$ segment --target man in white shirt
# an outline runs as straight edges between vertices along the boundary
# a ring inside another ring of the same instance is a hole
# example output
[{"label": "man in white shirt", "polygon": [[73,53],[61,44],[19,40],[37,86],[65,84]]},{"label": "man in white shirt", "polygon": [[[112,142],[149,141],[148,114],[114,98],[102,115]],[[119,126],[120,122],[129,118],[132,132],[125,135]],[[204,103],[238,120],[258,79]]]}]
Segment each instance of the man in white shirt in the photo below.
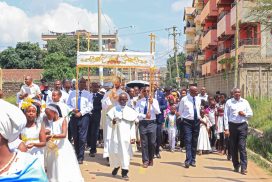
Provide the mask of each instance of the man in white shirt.
[{"label": "man in white shirt", "polygon": [[198,96],[200,99],[200,100],[204,100],[206,103],[208,100],[208,96],[206,92],[206,88],[204,87],[202,87],[200,91],[200,95],[199,93]]},{"label": "man in white shirt", "polygon": [[189,94],[181,99],[179,106],[179,112],[181,116],[183,119],[184,133],[186,152],[185,168],[189,168],[189,166],[197,167],[196,166],[196,159],[197,145],[200,127],[200,120],[199,122],[200,116],[200,108],[201,102],[199,98],[198,96],[197,98],[197,87],[193,86],[191,86],[189,90]]},{"label": "man in white shirt", "polygon": [[[58,90],[61,91],[62,94],[61,99],[60,97],[60,102],[67,103],[67,102],[69,95],[66,91],[60,89],[62,88],[62,82],[60,80],[56,80],[54,83],[54,90]],[[49,91],[48,95],[49,99],[48,97],[47,104],[53,103],[52,102],[52,92],[50,93]]]},{"label": "man in white shirt", "polygon": [[33,83],[33,80],[31,76],[26,76],[25,79],[25,84],[21,87],[20,92],[20,99],[24,99],[28,97],[29,98],[35,98],[33,97],[41,98],[41,92],[39,86]]},{"label": "man in white shirt", "polygon": [[73,112],[73,114],[70,121],[71,125],[72,134],[74,141],[74,145],[79,165],[83,163],[84,156],[85,146],[87,139],[87,134],[90,117],[90,114],[93,107],[92,105],[92,101],[90,93],[88,91],[84,90],[86,87],[86,80],[83,78],[79,80],[78,100],[76,100],[76,90],[75,90],[70,94],[68,99],[67,104],[69,107]]},{"label": "man in white shirt", "polygon": [[[226,103],[224,113],[224,118],[225,134],[230,136],[232,159],[232,160],[235,172],[239,172],[240,166],[241,168],[241,173],[245,175],[247,172],[247,160],[246,145],[246,141],[248,129],[248,119],[253,116],[253,113],[251,108],[247,100],[241,98],[241,94],[240,89],[236,88],[233,89],[234,97],[235,98],[229,99]],[[238,155],[238,151],[240,154],[240,161],[239,163]]]},{"label": "man in white shirt", "polygon": [[150,89],[149,87],[145,87],[142,91],[144,98],[140,99],[137,103],[136,106],[136,110],[139,114],[139,126],[140,134],[142,149],[142,155],[143,167],[146,168],[149,166],[153,166],[153,161],[155,152],[156,142],[156,132],[157,128],[156,119],[156,115],[161,113],[158,101],[150,95]]}]

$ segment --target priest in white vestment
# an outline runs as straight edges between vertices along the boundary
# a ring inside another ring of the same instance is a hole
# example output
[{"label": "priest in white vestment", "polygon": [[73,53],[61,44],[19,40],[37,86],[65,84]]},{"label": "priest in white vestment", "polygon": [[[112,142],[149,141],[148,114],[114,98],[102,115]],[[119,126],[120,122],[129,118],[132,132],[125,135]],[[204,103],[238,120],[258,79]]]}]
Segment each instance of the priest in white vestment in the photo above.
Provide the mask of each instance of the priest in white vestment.
[{"label": "priest in white vestment", "polygon": [[[125,93],[124,92],[121,88],[121,80],[118,78],[117,77],[114,81],[114,88],[109,91],[106,93],[101,101],[102,103],[102,108],[105,113],[106,113],[113,107],[117,105],[118,105],[118,97],[121,93]],[[104,158],[108,158],[109,156],[109,139],[110,138],[106,137],[111,135],[110,131],[108,131],[109,126],[110,128],[111,121],[110,121],[107,116],[104,122],[103,131],[104,146],[103,157]],[[104,116],[102,115],[102,117],[101,115],[102,121]]]},{"label": "priest in white vestment", "polygon": [[129,169],[130,159],[132,156],[132,143],[135,143],[136,136],[135,127],[135,121],[137,120],[138,114],[136,111],[126,105],[127,101],[128,101],[127,94],[123,93],[119,95],[119,104],[112,108],[107,114],[107,115],[111,122],[110,126],[108,129],[110,136],[108,135],[106,136],[110,139],[109,142],[109,156],[110,166],[114,168],[111,175],[116,175],[121,166],[122,172],[122,178],[128,178],[127,174]]}]

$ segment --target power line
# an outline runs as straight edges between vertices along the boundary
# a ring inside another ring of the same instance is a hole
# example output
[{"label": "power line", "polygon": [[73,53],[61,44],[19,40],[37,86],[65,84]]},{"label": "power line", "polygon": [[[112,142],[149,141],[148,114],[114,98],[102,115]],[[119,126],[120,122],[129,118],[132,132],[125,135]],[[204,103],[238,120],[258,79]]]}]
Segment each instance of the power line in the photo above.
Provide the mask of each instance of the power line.
[{"label": "power line", "polygon": [[108,22],[108,21],[104,13],[103,14],[103,10],[101,8],[102,13],[107,25],[108,25],[109,31],[110,33],[111,29],[114,31]]},{"label": "power line", "polygon": [[121,34],[120,36],[129,36],[138,35],[151,33],[156,32],[164,31],[168,28],[164,28],[162,29],[158,29],[146,31],[133,33],[129,34],[122,34],[124,35]]}]

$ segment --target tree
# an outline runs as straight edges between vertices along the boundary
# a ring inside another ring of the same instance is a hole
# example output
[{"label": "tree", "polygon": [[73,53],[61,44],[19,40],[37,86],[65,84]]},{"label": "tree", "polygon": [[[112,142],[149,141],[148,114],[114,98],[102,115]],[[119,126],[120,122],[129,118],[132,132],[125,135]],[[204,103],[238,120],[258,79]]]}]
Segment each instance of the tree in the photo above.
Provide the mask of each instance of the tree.
[{"label": "tree", "polygon": [[9,47],[2,52],[0,54],[0,66],[3,68],[12,69],[31,69],[35,68],[38,69],[42,68],[42,59],[45,57],[46,53],[45,51],[41,50],[38,44],[39,43],[22,42],[18,42],[15,48]]},{"label": "tree", "polygon": [[[46,79],[50,80],[59,79],[70,78],[68,79],[75,78],[76,69],[77,43],[77,39],[75,36],[73,37],[65,35],[60,35],[56,40],[52,40],[48,41],[47,48],[48,54],[44,61],[44,71],[43,75]],[[87,41],[85,37],[81,37],[80,42],[80,51],[87,51]],[[90,45],[90,50],[93,51],[99,50],[98,49],[97,45],[93,44]],[[83,68],[79,71],[84,72]]]},{"label": "tree", "polygon": [[50,80],[54,80],[58,79],[62,80],[62,79],[66,78],[70,79],[75,77],[75,69],[70,66],[69,62],[69,58],[64,55],[64,54],[60,52],[56,52],[54,53],[48,54],[44,60],[44,70],[43,75],[46,79]]},{"label": "tree", "polygon": [[14,48],[10,47],[6,49],[0,53],[0,66],[3,68],[9,69],[16,68],[21,68],[25,67],[23,66],[19,56],[16,52]]},{"label": "tree", "polygon": [[251,14],[250,12],[249,16],[252,17],[253,21],[258,22],[265,26],[265,30],[270,29],[272,28],[272,1],[270,0],[257,0],[256,5],[251,10]]},{"label": "tree", "polygon": [[[167,67],[168,73],[166,77],[166,85],[171,86],[177,87],[176,79],[177,75],[177,71],[175,57],[170,57],[167,61]],[[185,68],[184,64],[186,60],[185,55],[184,53],[179,53],[177,57],[178,57],[179,73],[179,75],[182,81],[182,78],[184,78],[185,72]],[[171,69],[171,75],[172,79],[170,79],[170,67]]]}]

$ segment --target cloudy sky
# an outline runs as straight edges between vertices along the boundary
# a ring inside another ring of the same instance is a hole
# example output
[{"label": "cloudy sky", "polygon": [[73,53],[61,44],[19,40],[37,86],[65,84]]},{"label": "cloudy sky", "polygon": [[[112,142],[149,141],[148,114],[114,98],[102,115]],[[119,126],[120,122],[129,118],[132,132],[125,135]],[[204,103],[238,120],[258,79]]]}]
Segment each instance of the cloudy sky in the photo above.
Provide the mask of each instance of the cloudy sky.
[{"label": "cloudy sky", "polygon": [[[183,15],[184,7],[192,5],[192,0],[106,0],[102,0],[102,28],[104,33],[113,33],[119,28],[118,32],[120,37],[119,50],[124,46],[128,49],[134,51],[149,51],[149,35],[152,30],[157,36],[156,43],[157,61],[157,66],[165,65],[166,58],[172,53],[172,37],[168,38],[168,33],[165,29],[176,25],[181,33],[183,33]],[[5,0],[7,1],[0,0],[0,51],[9,46],[14,46],[19,41],[29,41],[43,43],[41,39],[41,34],[49,31],[62,32],[69,32],[78,29],[85,29],[97,34],[97,0]],[[179,38],[180,50],[183,43],[184,37],[182,34]],[[133,28],[125,28],[123,27],[133,26]]]}]

